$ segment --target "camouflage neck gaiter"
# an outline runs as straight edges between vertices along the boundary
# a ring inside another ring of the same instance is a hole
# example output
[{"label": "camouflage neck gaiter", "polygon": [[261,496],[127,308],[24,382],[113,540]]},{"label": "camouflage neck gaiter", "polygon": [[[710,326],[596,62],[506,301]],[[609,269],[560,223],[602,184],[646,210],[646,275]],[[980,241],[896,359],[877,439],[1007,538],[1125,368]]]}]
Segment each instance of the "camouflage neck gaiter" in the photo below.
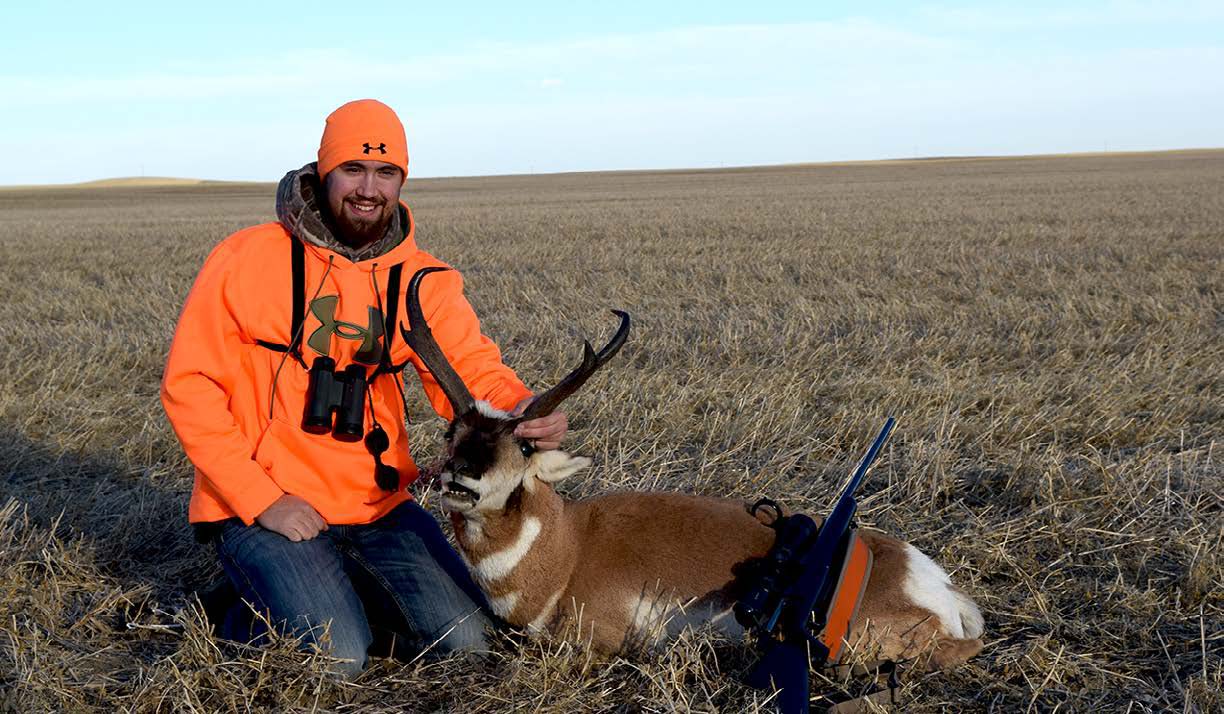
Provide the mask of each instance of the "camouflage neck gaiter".
[{"label": "camouflage neck gaiter", "polygon": [[276,211],[278,220],[292,235],[306,243],[337,252],[354,263],[380,256],[392,250],[402,242],[406,235],[404,230],[407,220],[402,206],[394,213],[385,233],[381,238],[359,248],[350,247],[339,240],[323,216],[319,204],[322,194],[322,187],[318,176],[316,163],[312,162],[299,169],[288,172],[279,183],[276,198]]}]

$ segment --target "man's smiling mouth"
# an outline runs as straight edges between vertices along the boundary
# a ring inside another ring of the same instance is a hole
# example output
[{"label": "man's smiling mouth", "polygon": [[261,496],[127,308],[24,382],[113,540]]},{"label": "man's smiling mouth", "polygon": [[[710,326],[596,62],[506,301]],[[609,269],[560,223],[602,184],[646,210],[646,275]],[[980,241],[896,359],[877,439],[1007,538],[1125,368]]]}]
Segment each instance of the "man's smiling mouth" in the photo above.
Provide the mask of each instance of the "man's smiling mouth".
[{"label": "man's smiling mouth", "polygon": [[350,199],[345,202],[352,212],[358,215],[367,216],[376,214],[382,205],[380,202],[356,201]]}]

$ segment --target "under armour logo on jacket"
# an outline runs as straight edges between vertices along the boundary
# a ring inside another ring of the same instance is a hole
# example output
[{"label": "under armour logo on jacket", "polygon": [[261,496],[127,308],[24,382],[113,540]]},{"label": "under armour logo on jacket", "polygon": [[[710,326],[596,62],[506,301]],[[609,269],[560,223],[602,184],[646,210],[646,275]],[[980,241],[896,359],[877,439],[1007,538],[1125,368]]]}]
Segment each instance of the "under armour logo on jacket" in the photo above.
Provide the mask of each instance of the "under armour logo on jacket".
[{"label": "under armour logo on jacket", "polygon": [[353,357],[354,361],[366,364],[378,364],[382,353],[382,345],[380,339],[384,333],[383,318],[381,311],[374,307],[368,307],[368,324],[364,326],[336,319],[335,315],[339,297],[334,295],[316,298],[310,305],[310,311],[322,324],[307,338],[307,345],[317,353],[323,355],[329,355],[331,335],[347,340],[360,341],[361,345]]},{"label": "under armour logo on jacket", "polygon": [[363,144],[363,153],[368,155],[373,151],[377,151],[381,154],[386,155],[386,147],[385,143],[381,143],[376,146],[371,146],[369,142]]}]

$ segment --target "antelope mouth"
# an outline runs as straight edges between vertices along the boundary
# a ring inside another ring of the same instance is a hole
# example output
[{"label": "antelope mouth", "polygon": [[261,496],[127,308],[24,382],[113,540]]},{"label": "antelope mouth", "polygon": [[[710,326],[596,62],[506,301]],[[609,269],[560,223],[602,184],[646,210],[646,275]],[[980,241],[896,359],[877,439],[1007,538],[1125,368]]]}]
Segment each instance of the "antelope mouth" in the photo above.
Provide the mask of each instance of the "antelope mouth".
[{"label": "antelope mouth", "polygon": [[448,480],[443,485],[443,489],[444,495],[457,502],[469,502],[474,504],[479,498],[479,494],[473,490],[453,480]]}]

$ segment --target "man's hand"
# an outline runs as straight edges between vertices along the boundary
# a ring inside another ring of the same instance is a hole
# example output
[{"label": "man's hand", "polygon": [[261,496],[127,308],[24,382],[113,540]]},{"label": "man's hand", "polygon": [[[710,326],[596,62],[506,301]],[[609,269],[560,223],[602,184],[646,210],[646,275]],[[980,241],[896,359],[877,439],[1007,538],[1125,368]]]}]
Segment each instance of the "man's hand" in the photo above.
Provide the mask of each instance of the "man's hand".
[{"label": "man's hand", "polygon": [[276,532],[294,542],[309,540],[328,528],[326,521],[307,501],[296,495],[284,494],[255,518],[256,523],[266,529]]},{"label": "man's hand", "polygon": [[[522,422],[516,427],[514,434],[519,437],[530,440],[538,450],[550,450],[558,448],[562,439],[567,432],[568,422],[566,414],[560,411],[554,411],[553,413],[543,417]],[[536,397],[532,396],[521,401],[512,412],[513,416],[521,414]]]}]

